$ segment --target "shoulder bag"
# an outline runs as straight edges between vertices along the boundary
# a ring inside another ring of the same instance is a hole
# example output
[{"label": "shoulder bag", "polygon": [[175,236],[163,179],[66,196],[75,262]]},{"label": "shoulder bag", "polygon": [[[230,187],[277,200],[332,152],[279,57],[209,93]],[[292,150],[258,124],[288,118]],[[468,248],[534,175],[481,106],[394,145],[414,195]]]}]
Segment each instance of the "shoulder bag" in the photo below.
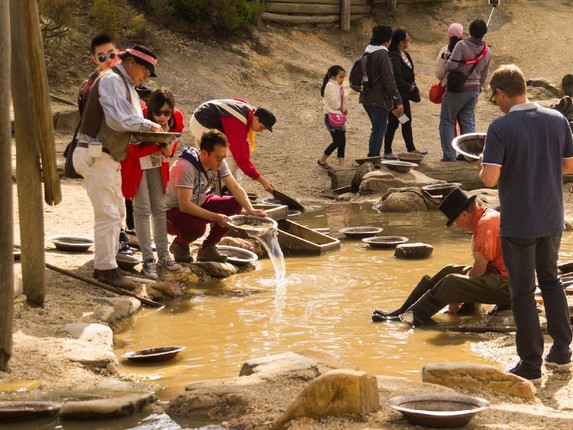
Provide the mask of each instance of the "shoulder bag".
[{"label": "shoulder bag", "polygon": [[341,114],[333,113],[328,113],[328,120],[331,127],[335,129],[339,129],[345,126],[347,118],[344,112],[344,96],[343,89],[344,88],[340,87],[341,107],[340,109],[342,113]]},{"label": "shoulder bag", "polygon": [[487,44],[484,43],[484,48],[480,54],[475,58],[471,60],[459,61],[457,62],[463,62],[466,64],[473,64],[469,70],[467,74],[457,70],[449,72],[447,76],[447,88],[448,92],[457,93],[463,92],[462,91],[465,83],[468,77],[472,74],[480,60],[484,57],[487,52],[488,48]]},{"label": "shoulder bag", "polygon": [[67,146],[63,154],[65,158],[64,171],[64,177],[72,179],[79,178],[83,178],[75,169],[73,165],[73,154],[77,146],[78,141],[77,136],[81,123],[81,116],[74,133],[73,137],[71,141]]}]

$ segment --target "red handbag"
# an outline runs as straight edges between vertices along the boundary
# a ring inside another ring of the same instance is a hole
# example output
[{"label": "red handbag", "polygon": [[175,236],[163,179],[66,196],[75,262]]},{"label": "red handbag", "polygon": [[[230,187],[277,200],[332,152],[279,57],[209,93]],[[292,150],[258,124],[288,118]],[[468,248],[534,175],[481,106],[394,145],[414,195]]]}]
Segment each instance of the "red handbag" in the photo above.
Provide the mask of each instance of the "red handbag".
[{"label": "red handbag", "polygon": [[436,104],[440,104],[442,103],[442,99],[446,88],[443,86],[438,82],[431,85],[431,87],[429,91],[429,100],[434,103]]}]

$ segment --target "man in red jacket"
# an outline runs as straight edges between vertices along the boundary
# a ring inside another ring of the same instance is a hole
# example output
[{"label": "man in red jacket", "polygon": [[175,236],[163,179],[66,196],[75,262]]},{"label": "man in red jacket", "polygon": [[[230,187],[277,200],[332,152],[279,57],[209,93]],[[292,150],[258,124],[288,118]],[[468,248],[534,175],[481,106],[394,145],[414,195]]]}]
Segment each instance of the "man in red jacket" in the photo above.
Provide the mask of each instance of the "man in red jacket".
[{"label": "man in red jacket", "polygon": [[225,134],[228,140],[230,152],[226,160],[230,171],[239,184],[244,174],[257,181],[271,194],[274,189],[274,185],[260,174],[251,161],[250,154],[255,148],[254,139],[255,133],[267,130],[272,132],[272,128],[276,121],[275,116],[268,110],[262,107],[254,108],[247,101],[236,99],[219,99],[206,102],[199,106],[193,113],[190,123],[191,132],[196,142],[200,142],[202,135],[212,129],[216,129]]}]

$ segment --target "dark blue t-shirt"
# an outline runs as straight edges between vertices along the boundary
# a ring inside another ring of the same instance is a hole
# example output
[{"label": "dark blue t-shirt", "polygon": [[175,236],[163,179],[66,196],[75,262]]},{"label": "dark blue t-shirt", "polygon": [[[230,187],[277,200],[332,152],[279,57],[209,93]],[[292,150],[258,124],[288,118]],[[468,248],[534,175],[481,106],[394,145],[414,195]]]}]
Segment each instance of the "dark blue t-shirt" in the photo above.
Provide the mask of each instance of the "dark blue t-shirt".
[{"label": "dark blue t-shirt", "polygon": [[525,103],[514,107],[509,113],[493,122],[488,129],[483,154],[483,164],[490,164],[502,166],[498,184],[501,209],[500,226],[500,234],[504,237],[535,238],[560,234],[564,229],[562,162],[562,158],[573,158],[573,138],[567,118],[555,110],[541,107],[534,103]]}]

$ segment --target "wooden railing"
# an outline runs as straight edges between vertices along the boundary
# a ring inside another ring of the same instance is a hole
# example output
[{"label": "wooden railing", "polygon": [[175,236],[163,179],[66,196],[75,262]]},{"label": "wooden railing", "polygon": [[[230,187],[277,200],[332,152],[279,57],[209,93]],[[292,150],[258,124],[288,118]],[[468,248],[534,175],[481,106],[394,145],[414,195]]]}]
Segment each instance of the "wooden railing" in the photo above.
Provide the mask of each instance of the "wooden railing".
[{"label": "wooden railing", "polygon": [[294,24],[327,24],[340,22],[340,25],[343,30],[350,30],[350,21],[355,21],[370,15],[374,7],[384,7],[390,10],[395,10],[398,3],[429,3],[453,1],[454,0],[268,0],[265,11],[262,15],[261,20],[281,23]]}]

